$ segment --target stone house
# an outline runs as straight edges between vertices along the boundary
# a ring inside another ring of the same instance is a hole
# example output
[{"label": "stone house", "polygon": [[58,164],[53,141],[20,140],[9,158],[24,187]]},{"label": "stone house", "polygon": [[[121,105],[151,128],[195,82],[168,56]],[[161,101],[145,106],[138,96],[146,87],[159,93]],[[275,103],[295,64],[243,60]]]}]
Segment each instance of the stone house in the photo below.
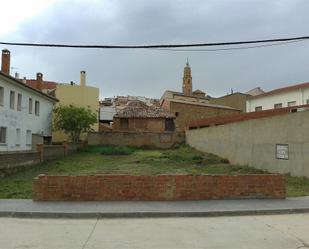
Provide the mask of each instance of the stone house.
[{"label": "stone house", "polygon": [[148,106],[144,103],[140,101],[131,101],[127,103],[126,107],[121,110],[114,116],[113,123],[113,131],[126,131],[151,132],[160,133],[168,131],[175,132],[175,116],[165,111],[160,108],[153,106]]}]

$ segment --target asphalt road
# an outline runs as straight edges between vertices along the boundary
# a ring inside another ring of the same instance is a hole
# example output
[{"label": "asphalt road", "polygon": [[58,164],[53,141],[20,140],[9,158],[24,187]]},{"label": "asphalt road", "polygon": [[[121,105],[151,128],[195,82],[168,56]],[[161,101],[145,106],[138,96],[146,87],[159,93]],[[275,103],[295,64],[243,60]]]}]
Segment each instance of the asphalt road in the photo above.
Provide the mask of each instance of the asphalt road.
[{"label": "asphalt road", "polygon": [[214,249],[218,248],[241,249],[294,249],[309,248],[309,214],[291,214],[287,215],[257,216],[222,217],[196,218],[177,218],[103,219],[33,219],[11,218],[0,218],[0,249],[67,249],[71,248],[78,249],[102,249],[125,249],[129,248],[140,249],[156,248],[160,249],[209,248]]}]

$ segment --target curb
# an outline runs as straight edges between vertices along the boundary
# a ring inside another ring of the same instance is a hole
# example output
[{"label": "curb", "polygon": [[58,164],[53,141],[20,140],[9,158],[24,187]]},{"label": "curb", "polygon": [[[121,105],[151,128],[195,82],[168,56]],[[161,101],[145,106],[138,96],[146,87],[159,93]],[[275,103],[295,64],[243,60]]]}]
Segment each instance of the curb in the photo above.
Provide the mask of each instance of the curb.
[{"label": "curb", "polygon": [[86,212],[76,213],[54,212],[56,213],[48,212],[20,212],[0,211],[0,217],[2,218],[6,217],[7,218],[75,218],[79,219],[96,218],[169,218],[202,217],[215,217],[238,216],[263,215],[297,214],[309,213],[309,208],[300,208],[296,209],[280,209],[258,210],[243,210],[223,211],[189,212],[124,212],[105,212],[107,213],[99,212]]}]

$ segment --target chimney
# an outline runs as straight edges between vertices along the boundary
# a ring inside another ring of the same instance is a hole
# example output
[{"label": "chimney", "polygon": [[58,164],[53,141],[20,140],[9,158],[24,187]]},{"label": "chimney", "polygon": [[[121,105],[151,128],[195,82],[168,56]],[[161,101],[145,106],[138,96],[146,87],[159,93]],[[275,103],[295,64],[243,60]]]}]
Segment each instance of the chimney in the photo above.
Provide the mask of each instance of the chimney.
[{"label": "chimney", "polygon": [[19,73],[17,72],[15,72],[15,78],[18,79],[19,79]]},{"label": "chimney", "polygon": [[27,80],[25,76],[22,80],[22,81],[25,85],[27,82]]},{"label": "chimney", "polygon": [[2,57],[1,72],[6,74],[9,75],[10,73],[10,51],[6,49],[3,49],[2,52]]},{"label": "chimney", "polygon": [[36,74],[36,89],[40,90],[41,92],[43,89],[43,74],[39,72]]},{"label": "chimney", "polygon": [[81,71],[80,74],[80,86],[86,86],[86,71]]}]

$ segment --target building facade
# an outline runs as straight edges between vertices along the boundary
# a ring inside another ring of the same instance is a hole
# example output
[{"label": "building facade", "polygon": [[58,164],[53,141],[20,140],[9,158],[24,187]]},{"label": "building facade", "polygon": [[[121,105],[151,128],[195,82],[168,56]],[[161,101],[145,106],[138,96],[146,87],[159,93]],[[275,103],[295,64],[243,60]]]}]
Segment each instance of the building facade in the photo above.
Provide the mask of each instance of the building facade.
[{"label": "building facade", "polygon": [[51,139],[52,133],[52,114],[53,106],[58,100],[28,86],[20,81],[8,75],[8,71],[2,71],[0,74],[0,151],[11,151],[32,150],[32,138],[35,134],[49,140]]},{"label": "building facade", "polygon": [[255,96],[250,97],[246,102],[246,106],[247,112],[251,112],[264,110],[275,109],[286,107],[298,106],[303,105],[309,104],[309,83],[303,83],[286,87],[277,89]]},{"label": "building facade", "polygon": [[[80,85],[74,84],[57,84],[55,92],[56,96],[59,100],[59,105],[73,105],[78,107],[82,107],[89,108],[92,112],[97,114],[98,118],[97,123],[91,128],[95,131],[99,131],[99,88],[88,86],[86,84],[86,72],[81,70],[80,77]],[[58,142],[69,139],[68,135],[67,135],[59,131],[55,131],[57,132],[53,132],[53,141]],[[87,134],[82,134],[81,139],[85,139]]]}]

